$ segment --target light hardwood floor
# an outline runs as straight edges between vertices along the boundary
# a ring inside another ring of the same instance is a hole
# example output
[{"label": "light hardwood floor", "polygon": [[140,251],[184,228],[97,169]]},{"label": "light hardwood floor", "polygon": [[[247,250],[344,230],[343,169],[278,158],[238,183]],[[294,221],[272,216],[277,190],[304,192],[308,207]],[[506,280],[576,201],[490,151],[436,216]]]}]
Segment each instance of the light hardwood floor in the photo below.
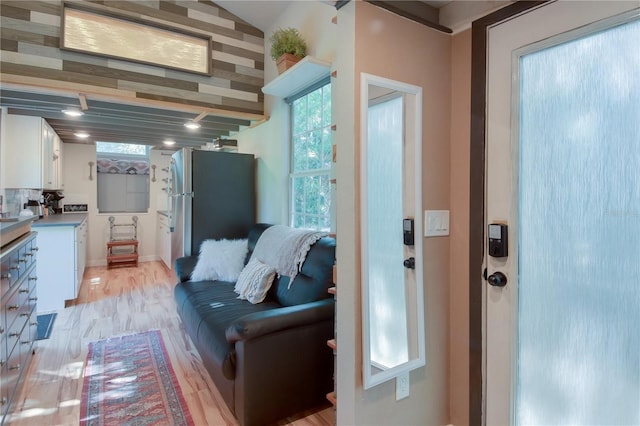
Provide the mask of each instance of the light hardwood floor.
[{"label": "light hardwood floor", "polygon": [[[13,405],[6,424],[17,425],[78,425],[80,418],[80,402],[83,380],[82,374],[86,359],[89,342],[116,336],[156,329],[161,331],[170,359],[189,409],[196,425],[237,425],[236,421],[219,394],[205,369],[197,352],[181,326],[173,297],[173,290],[176,280],[173,272],[168,271],[161,262],[143,262],[136,268],[125,268],[108,270],[104,267],[91,267],[86,270],[78,298],[74,305],[58,312],[50,339],[38,341],[36,352],[30,366],[25,384]],[[328,408],[297,419],[286,420],[280,423],[301,426],[313,425],[326,426],[335,424],[335,414],[333,408]]]}]

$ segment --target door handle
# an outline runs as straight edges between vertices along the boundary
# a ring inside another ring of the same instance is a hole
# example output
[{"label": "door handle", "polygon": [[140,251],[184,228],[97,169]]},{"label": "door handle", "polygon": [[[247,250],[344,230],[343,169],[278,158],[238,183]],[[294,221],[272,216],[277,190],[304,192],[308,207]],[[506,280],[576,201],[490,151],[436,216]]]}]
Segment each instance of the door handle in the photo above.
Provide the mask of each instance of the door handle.
[{"label": "door handle", "polygon": [[411,269],[415,269],[415,259],[414,257],[410,257],[410,258],[404,260],[403,265],[406,268]]},{"label": "door handle", "polygon": [[507,282],[507,277],[501,272],[495,272],[488,277],[487,280],[489,284],[495,287],[502,287],[506,286]]}]

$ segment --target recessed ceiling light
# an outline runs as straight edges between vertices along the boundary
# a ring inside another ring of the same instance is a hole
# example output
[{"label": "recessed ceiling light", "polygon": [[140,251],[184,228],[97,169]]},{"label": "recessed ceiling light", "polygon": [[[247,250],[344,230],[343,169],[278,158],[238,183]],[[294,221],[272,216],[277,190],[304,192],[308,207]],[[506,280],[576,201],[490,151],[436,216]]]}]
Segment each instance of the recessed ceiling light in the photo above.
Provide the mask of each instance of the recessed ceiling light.
[{"label": "recessed ceiling light", "polygon": [[85,138],[87,138],[91,135],[86,132],[82,131],[78,131],[80,132],[75,132],[74,134],[76,137],[84,139]]},{"label": "recessed ceiling light", "polygon": [[174,145],[176,142],[172,140],[165,140],[162,142],[166,145]]},{"label": "recessed ceiling light", "polygon": [[84,112],[81,111],[77,109],[69,108],[67,109],[63,109],[62,112],[66,115],[74,117],[78,117],[84,115]]},{"label": "recessed ceiling light", "polygon": [[197,129],[201,127],[201,125],[197,122],[193,121],[189,121],[185,123],[183,125],[189,129]]}]

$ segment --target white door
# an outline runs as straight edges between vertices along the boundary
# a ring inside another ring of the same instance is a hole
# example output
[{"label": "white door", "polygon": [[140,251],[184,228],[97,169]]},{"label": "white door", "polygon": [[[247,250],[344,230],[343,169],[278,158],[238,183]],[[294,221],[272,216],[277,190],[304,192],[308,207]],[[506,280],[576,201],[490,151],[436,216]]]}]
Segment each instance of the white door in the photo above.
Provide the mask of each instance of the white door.
[{"label": "white door", "polygon": [[498,272],[507,276],[506,286],[486,285],[485,361],[484,375],[486,425],[640,424],[640,1],[619,2],[595,1],[580,2],[562,1],[550,3],[489,29],[488,41],[486,211],[487,224],[508,224],[508,257],[486,257],[489,282],[497,284]]}]

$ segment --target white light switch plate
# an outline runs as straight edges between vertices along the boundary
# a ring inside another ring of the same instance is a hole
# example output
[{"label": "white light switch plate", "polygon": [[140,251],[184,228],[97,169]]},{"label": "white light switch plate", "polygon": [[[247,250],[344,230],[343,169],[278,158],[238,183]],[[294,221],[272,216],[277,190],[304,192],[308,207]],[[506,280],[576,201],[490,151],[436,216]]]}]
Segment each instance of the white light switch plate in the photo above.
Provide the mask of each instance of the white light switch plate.
[{"label": "white light switch plate", "polygon": [[396,377],[396,400],[399,400],[408,397],[410,393],[410,373],[406,372]]},{"label": "white light switch plate", "polygon": [[425,210],[424,223],[425,237],[444,236],[449,235],[449,210]]}]

